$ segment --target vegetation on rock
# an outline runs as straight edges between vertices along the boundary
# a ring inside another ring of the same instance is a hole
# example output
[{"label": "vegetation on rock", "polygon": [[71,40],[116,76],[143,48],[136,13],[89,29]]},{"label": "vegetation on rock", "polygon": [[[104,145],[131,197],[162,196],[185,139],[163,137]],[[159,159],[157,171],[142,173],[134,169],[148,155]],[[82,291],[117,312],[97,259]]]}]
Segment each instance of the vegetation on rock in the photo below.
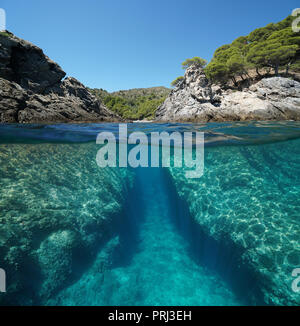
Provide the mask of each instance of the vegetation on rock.
[{"label": "vegetation on rock", "polygon": [[13,34],[7,31],[1,31],[0,34],[0,36],[9,37],[13,36],[11,35]]},{"label": "vegetation on rock", "polygon": [[183,80],[185,78],[182,76],[177,77],[173,82],[172,80],[171,86],[174,87],[178,86]]},{"label": "vegetation on rock", "polygon": [[95,96],[102,100],[105,105],[114,112],[121,116],[122,118],[132,120],[141,120],[145,119],[150,120],[154,118],[157,108],[163,103],[170,91],[170,90],[164,87],[152,87],[154,88],[136,89],[126,90],[110,93],[102,89],[94,89],[90,90]]},{"label": "vegetation on rock", "polygon": [[[292,22],[295,17],[290,16],[277,23],[271,23],[264,27],[255,29],[247,36],[241,36],[236,39],[230,44],[223,45],[216,50],[210,63],[207,66],[205,60],[198,57],[191,59],[187,59],[182,65],[185,69],[193,65],[203,68],[208,79],[214,83],[225,84],[231,80],[234,85],[237,85],[237,77],[242,80],[250,78],[249,71],[254,69],[259,77],[260,75],[260,69],[269,72],[273,70],[275,75],[279,76],[279,71],[284,70],[287,74],[291,71],[300,71],[300,34],[292,31]],[[179,80],[175,79],[171,86],[177,86]]]},{"label": "vegetation on rock", "polygon": [[222,83],[227,82],[230,78],[236,85],[236,77],[247,78],[249,69],[256,69],[258,75],[260,69],[273,69],[275,74],[278,75],[280,69],[285,69],[288,74],[289,69],[299,69],[300,63],[300,35],[293,32],[291,26],[293,17],[289,16],[285,19],[277,24],[272,23],[264,27],[256,29],[247,36],[242,36],[233,41],[231,44],[223,45],[215,51],[213,58],[205,69],[206,76],[213,82]]},{"label": "vegetation on rock", "polygon": [[206,60],[199,57],[195,57],[190,59],[185,60],[182,64],[182,68],[185,69],[186,69],[191,66],[194,65],[200,68],[202,68],[206,66],[207,62]]}]

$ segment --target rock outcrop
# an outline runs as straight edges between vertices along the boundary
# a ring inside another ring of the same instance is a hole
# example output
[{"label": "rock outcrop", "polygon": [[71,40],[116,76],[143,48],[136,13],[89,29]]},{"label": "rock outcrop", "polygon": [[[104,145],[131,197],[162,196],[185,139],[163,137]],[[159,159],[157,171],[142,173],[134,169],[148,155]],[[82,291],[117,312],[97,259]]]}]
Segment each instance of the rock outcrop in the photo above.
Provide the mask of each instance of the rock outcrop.
[{"label": "rock outcrop", "polygon": [[156,113],[156,120],[163,121],[191,121],[195,122],[222,121],[265,120],[300,120],[300,83],[296,81],[281,77],[265,78],[253,85],[243,91],[225,90],[220,87],[215,85],[211,85],[207,79],[203,70],[193,66],[187,69],[185,76],[181,83],[172,91],[167,99],[158,109]]},{"label": "rock outcrop", "polygon": [[86,87],[74,78],[70,77],[63,80],[66,74],[61,67],[46,56],[40,48],[7,32],[0,34],[0,122],[38,123],[43,122],[95,121],[108,121],[119,120],[119,117],[110,111],[94,96],[88,91]]},{"label": "rock outcrop", "polygon": [[[181,168],[171,167],[169,171],[178,194],[183,201],[174,201],[174,210],[181,210],[183,204],[187,206],[195,223],[189,229],[197,230],[197,225],[203,234],[197,238],[197,245],[199,257],[203,254],[216,271],[220,266],[222,272],[226,271],[234,280],[235,284],[239,283],[238,289],[242,297],[257,305],[263,304],[288,306],[292,305],[299,306],[300,302],[299,292],[293,292],[291,286],[293,282],[292,271],[300,265],[300,257],[299,236],[300,232],[299,215],[300,200],[299,191],[300,174],[296,173],[298,165],[300,138],[291,141],[281,142],[271,142],[255,146],[243,144],[243,146],[205,146],[205,172],[201,179],[191,178],[186,178],[186,172],[191,169],[185,167]],[[218,249],[207,252],[209,238],[217,242]]]},{"label": "rock outcrop", "polygon": [[44,143],[37,144],[0,144],[0,178],[1,182],[0,193],[0,263],[7,276],[7,294],[0,293],[0,305],[40,305],[50,296],[66,286],[93,261],[101,246],[115,236],[115,226],[121,223],[123,209],[126,197],[133,184],[133,174],[127,169],[116,168],[112,169],[99,168],[94,157],[100,147],[93,142],[68,144],[64,143]]}]

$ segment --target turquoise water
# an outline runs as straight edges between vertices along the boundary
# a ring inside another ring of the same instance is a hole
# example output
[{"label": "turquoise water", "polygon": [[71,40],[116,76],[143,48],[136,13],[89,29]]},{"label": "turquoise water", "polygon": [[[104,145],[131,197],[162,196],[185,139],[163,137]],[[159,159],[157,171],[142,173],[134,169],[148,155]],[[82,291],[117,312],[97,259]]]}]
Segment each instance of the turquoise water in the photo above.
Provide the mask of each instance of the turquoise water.
[{"label": "turquoise water", "polygon": [[296,305],[300,303],[299,293],[292,292],[292,270],[300,266],[300,172],[300,124],[295,122],[252,123],[171,124],[128,124],[129,131],[142,131],[148,133],[152,131],[205,131],[205,171],[201,179],[185,179],[184,168],[99,169],[96,164],[96,154],[99,147],[95,143],[96,134],[104,130],[117,133],[118,124],[0,126],[0,208],[0,267],[7,271],[8,293],[0,296],[0,304],[25,305],[263,305],[267,304]]},{"label": "turquoise water", "polygon": [[[91,268],[72,286],[61,293],[51,304],[70,305],[201,305],[239,305],[243,303],[237,299],[230,286],[218,274],[195,261],[190,253],[189,242],[184,238],[176,227],[174,219],[176,214],[172,208],[172,199],[164,182],[163,172],[157,168],[149,171],[138,171],[138,188],[132,198],[134,205],[130,211],[130,215],[127,222],[137,224],[139,229],[127,227],[121,229],[121,239],[113,239],[113,241],[121,241],[120,248],[116,249],[116,256],[110,268],[101,273],[97,273],[103,257],[103,250],[99,252],[99,256]],[[123,257],[127,252],[131,252],[131,257]],[[121,255],[121,264],[119,260]]]}]

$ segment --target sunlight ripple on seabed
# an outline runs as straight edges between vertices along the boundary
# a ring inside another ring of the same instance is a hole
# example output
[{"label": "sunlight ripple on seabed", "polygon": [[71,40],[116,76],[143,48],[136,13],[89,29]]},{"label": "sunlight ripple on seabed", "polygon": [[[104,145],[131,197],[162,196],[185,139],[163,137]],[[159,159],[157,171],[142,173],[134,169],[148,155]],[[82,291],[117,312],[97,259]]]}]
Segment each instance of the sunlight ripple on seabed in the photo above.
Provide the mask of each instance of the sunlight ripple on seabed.
[{"label": "sunlight ripple on seabed", "polygon": [[300,231],[299,213],[300,205],[300,151],[299,124],[290,122],[282,123],[254,123],[181,125],[138,124],[130,126],[131,131],[198,130],[205,132],[205,171],[201,179],[186,179],[184,168],[144,168],[136,169],[108,168],[102,169],[97,166],[96,157],[98,146],[94,143],[97,133],[105,128],[115,133],[118,126],[113,124],[31,126],[17,127],[13,125],[2,126],[0,130],[0,255],[0,267],[6,272],[7,292],[0,295],[0,304],[45,305],[233,305],[264,304],[299,305],[299,294],[292,290],[294,279],[292,271],[300,267],[299,235]]}]

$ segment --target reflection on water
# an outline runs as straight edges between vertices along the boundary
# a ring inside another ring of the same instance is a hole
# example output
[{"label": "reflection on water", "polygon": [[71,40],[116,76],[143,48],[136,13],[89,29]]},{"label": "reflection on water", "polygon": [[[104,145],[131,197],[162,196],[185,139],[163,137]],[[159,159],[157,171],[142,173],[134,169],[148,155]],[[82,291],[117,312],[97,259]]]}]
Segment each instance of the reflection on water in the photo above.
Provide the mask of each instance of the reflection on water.
[{"label": "reflection on water", "polygon": [[[171,123],[132,123],[128,124],[128,133],[139,131],[143,132],[149,135],[152,132],[160,132],[165,131],[170,133],[175,131],[181,133],[191,131],[205,132],[205,139],[207,144],[227,145],[238,144],[236,145],[249,144],[256,144],[293,139],[300,137],[300,122],[289,121],[269,122],[255,121],[251,122],[244,122],[202,123],[195,124],[189,123],[177,124]],[[99,132],[106,131],[114,133],[118,138],[119,124],[115,123],[104,123],[92,124],[68,124],[46,125],[30,124],[26,125],[10,124],[0,124],[0,143],[17,142],[82,142],[95,141],[96,137]]]}]

